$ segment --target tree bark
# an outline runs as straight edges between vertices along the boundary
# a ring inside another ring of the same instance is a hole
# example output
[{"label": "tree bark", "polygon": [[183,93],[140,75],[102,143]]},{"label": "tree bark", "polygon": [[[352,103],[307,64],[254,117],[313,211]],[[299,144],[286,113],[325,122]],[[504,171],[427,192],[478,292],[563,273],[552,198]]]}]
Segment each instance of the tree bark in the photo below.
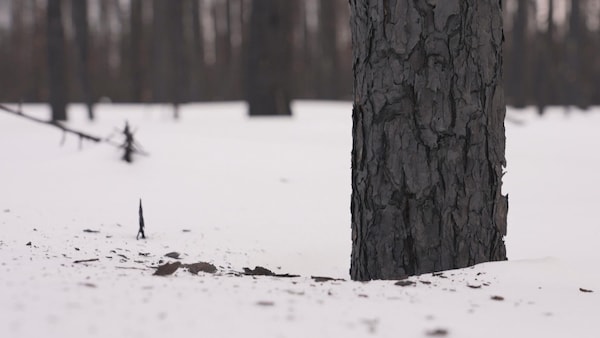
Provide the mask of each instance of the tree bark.
[{"label": "tree bark", "polygon": [[67,102],[66,70],[65,61],[66,54],[65,51],[65,41],[62,23],[61,0],[48,0],[47,7],[47,50],[49,81],[49,99],[51,107],[53,121],[63,121],[67,120],[66,108]]},{"label": "tree bark", "polygon": [[504,102],[502,71],[502,20],[500,2],[496,0],[449,0],[423,1],[350,0],[352,39],[354,55],[354,87],[352,177],[352,250],[350,274],[353,280],[392,279],[429,272],[465,267],[482,262],[506,259],[504,241],[508,201],[501,193],[501,180],[505,163]]},{"label": "tree bark", "polygon": [[290,101],[291,65],[292,33],[291,16],[295,1],[289,0],[284,1],[278,0],[252,0],[249,40],[247,46],[247,54],[245,68],[245,92],[249,106],[249,116],[272,115],[291,115]]}]

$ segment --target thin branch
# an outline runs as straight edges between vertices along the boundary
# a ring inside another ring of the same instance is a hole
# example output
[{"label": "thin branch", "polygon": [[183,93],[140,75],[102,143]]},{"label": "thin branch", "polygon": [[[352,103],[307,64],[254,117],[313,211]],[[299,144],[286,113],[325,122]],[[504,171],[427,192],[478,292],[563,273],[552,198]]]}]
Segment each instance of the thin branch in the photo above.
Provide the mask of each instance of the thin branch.
[{"label": "thin branch", "polygon": [[76,135],[80,137],[80,139],[84,139],[99,143],[103,141],[102,138],[91,135],[72,129],[61,124],[60,122],[42,119],[27,115],[18,110],[13,109],[4,105],[0,104],[0,110],[22,117],[32,121],[37,122],[43,124],[50,125],[60,129],[66,133],[70,133]]},{"label": "thin branch", "polygon": [[[67,134],[73,134],[79,137],[80,142],[79,147],[82,147],[81,141],[86,140],[92,141],[98,143],[106,143],[116,148],[123,149],[125,145],[116,143],[112,139],[114,133],[110,136],[106,138],[102,138],[72,129],[56,121],[47,120],[24,114],[19,105],[19,109],[14,109],[1,104],[0,105],[0,110],[29,120],[35,122],[47,125],[53,126],[63,131],[63,135],[61,139],[61,146],[65,143]],[[149,156],[149,154],[144,150],[141,147],[135,140],[132,145],[131,151],[140,155]]]},{"label": "thin branch", "polygon": [[92,258],[94,259],[91,259],[77,260],[72,263],[78,264],[81,263],[93,262],[98,261],[100,260],[97,258]]}]

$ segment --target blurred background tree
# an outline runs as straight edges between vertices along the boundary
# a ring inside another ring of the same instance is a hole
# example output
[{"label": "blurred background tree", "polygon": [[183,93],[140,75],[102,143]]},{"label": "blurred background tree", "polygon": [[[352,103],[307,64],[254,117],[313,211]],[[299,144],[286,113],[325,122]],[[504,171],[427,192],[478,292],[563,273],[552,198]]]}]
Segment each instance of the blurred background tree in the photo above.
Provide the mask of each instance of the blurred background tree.
[{"label": "blurred background tree", "polygon": [[[178,105],[185,102],[239,100],[246,99],[244,79],[247,52],[253,44],[250,25],[253,0],[17,0],[0,0],[0,93],[0,102],[49,102],[51,93],[49,86],[51,74],[48,67],[49,11],[57,12],[50,4],[57,3],[61,9],[60,19],[64,33],[64,88],[68,102],[88,103],[92,118],[92,103],[104,100],[119,102],[163,102]],[[506,97],[509,105],[520,107],[534,105],[542,112],[547,105],[556,105],[584,107],[600,104],[600,58],[596,57],[600,49],[600,0],[504,0]],[[291,29],[288,42],[291,54],[288,88],[292,99],[351,100],[352,81],[348,0],[303,0],[292,6],[285,6],[291,13],[287,15]],[[268,44],[269,48],[285,50],[280,44]]]}]

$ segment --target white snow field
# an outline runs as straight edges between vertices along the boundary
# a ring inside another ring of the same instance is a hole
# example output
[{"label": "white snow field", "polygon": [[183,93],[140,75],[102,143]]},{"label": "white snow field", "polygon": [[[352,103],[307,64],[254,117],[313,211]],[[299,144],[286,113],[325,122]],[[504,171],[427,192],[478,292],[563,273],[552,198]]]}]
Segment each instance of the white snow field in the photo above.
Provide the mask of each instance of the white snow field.
[{"label": "white snow field", "polygon": [[[172,120],[170,107],[130,105],[99,105],[97,123],[88,123],[81,105],[70,109],[70,126],[105,138],[128,121],[137,130],[136,138],[151,156],[137,157],[132,166],[121,161],[119,150],[104,144],[82,143],[75,137],[67,135],[63,146],[61,131],[0,112],[0,337],[302,337],[558,337],[600,338],[600,219],[600,110],[566,113],[556,108],[540,119],[533,111],[510,112],[507,124],[507,169],[504,190],[510,197],[507,249],[510,260],[408,279],[416,283],[403,287],[392,281],[348,282],[350,247],[350,199],[351,103],[298,102],[294,106],[294,118],[247,118],[242,103],[185,105],[180,122]],[[177,261],[163,255],[179,251],[181,263],[210,262],[217,266],[219,272],[194,275],[182,268],[169,276],[153,276],[159,262]],[[238,276],[235,272],[261,265],[278,273],[299,274],[296,278]],[[136,240],[139,198],[143,199],[147,240]],[[45,105],[24,105],[23,112],[48,117]],[[346,279],[320,282],[310,276],[323,276]]]}]

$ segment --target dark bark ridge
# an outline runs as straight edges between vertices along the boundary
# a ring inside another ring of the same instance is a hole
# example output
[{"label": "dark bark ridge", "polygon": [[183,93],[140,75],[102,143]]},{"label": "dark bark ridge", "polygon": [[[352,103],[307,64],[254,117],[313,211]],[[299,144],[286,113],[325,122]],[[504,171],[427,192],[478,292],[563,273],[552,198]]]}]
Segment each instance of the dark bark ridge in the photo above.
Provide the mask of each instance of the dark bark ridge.
[{"label": "dark bark ridge", "polygon": [[505,165],[504,102],[501,52],[503,37],[500,2],[496,0],[351,0],[354,83],[352,172],[352,236],[351,277],[356,280],[397,279],[405,276],[468,266],[482,262],[506,259],[504,241],[508,200],[501,192],[503,169]]}]

